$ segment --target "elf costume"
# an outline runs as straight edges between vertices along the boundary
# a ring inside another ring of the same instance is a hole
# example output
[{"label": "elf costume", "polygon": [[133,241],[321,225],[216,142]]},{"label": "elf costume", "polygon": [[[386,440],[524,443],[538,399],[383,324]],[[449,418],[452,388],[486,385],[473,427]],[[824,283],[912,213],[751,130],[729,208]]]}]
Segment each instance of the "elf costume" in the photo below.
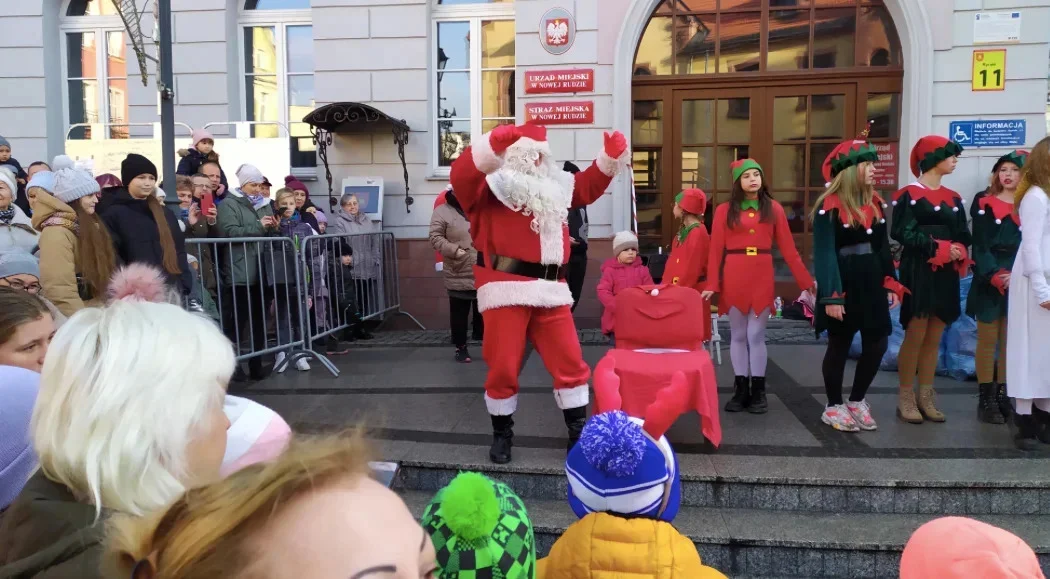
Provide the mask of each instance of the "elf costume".
[{"label": "elf costume", "polygon": [[[1020,219],[1012,201],[1001,200],[989,189],[975,198],[970,210],[972,224],[974,275],[966,305],[966,314],[977,320],[978,336],[975,359],[979,390],[978,417],[980,421],[995,424],[1003,424],[1010,411],[1010,404],[1005,392],[1007,351],[1006,347],[1008,294],[1002,275],[1010,273],[1021,242]],[[998,173],[1003,164],[1008,162],[1022,168],[1027,158],[1028,151],[1016,150],[999,158],[992,170],[992,179],[999,180]],[[998,357],[998,384],[995,383],[995,361]]]},{"label": "elf costume", "polygon": [[[964,204],[959,194],[943,186],[932,190],[917,181],[893,193],[894,208],[891,237],[902,245],[899,280],[912,292],[903,299],[900,320],[907,333],[900,351],[898,366],[900,387],[897,413],[905,422],[920,423],[925,419],[942,423],[946,417],[936,408],[933,381],[943,329],[960,316],[960,278],[966,275],[970,262],[966,249],[971,241]],[[921,138],[911,150],[910,161],[913,174],[918,177],[964,150],[959,144],[943,137],[934,135]],[[962,255],[961,259],[953,260],[950,253],[954,246]],[[919,391],[917,397],[913,389],[918,375]]]},{"label": "elf costume", "polygon": [[588,421],[579,443],[570,452],[565,462],[569,505],[580,520],[572,524],[553,545],[548,556],[538,562],[537,579],[620,577],[663,579],[724,579],[725,575],[703,564],[693,542],[675,529],[672,523],[679,510],[682,492],[678,460],[664,434],[677,416],[677,402],[682,398],[673,385],[646,409],[644,418],[630,416],[619,409],[620,391],[596,388],[597,414]]},{"label": "elf costume", "polygon": [[[886,220],[883,211],[887,206],[878,195],[873,195],[872,202],[851,215],[837,192],[825,196],[813,220],[814,252],[818,305],[815,309],[815,329],[817,334],[828,331],[828,347],[822,364],[828,402],[821,421],[836,429],[851,432],[877,429],[864,396],[878,371],[892,331],[887,292],[894,292],[900,299],[907,291],[897,280],[888,240]],[[835,178],[860,180],[856,171],[849,168],[879,160],[875,147],[863,140],[849,140],[838,145],[824,160],[823,174],[830,187]],[[853,338],[858,331],[862,337],[862,353],[857,365],[849,401],[844,404],[842,394],[845,365]],[[845,309],[841,321],[827,315],[826,306],[841,306]],[[835,187],[854,188],[840,180]]]},{"label": "elf costume", "polygon": [[[757,414],[766,413],[765,376],[767,358],[765,330],[774,300],[774,267],[772,248],[775,241],[801,290],[811,289],[814,282],[796,249],[783,206],[764,193],[764,182],[757,198],[740,200],[739,223],[730,227],[728,218],[731,201],[717,207],[714,215],[708,270],[707,290],[719,293],[719,314],[729,314],[731,333],[730,355],[735,375],[735,394],[725,407],[726,412],[739,412],[745,410]],[[752,159],[741,159],[730,165],[735,184],[745,172],[753,168],[762,173],[760,165]],[[763,222],[762,209],[764,203],[769,203],[769,218]]]},{"label": "elf costume", "polygon": [[536,575],[536,543],[532,525],[523,502],[509,486],[476,473],[465,472],[460,474],[438,493],[425,510],[421,522],[423,529],[430,537],[435,548],[440,579],[473,579],[485,577],[495,579],[533,579]]},{"label": "elf costume", "polygon": [[[701,221],[682,226],[672,242],[672,248],[666,264],[663,280],[670,284],[692,288],[699,292],[703,292],[707,279],[707,263],[709,255],[710,237],[703,223]],[[684,213],[701,219],[706,208],[707,200],[705,193],[699,189],[687,189],[676,196],[675,201]],[[705,342],[711,338],[711,319],[709,308],[705,307],[699,310],[703,331],[702,338]]]}]

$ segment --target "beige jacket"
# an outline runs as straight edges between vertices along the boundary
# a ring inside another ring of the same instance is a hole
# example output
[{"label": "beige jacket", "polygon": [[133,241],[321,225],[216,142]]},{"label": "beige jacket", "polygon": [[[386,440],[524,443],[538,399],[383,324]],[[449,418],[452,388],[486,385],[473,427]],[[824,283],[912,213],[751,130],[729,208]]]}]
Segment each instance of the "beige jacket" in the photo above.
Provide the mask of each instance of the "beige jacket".
[{"label": "beige jacket", "polygon": [[43,225],[48,218],[56,215],[67,218],[68,223],[75,219],[75,212],[70,206],[50,195],[40,192],[37,197],[33,218],[33,227],[39,231],[41,284],[44,296],[56,306],[61,313],[67,317],[86,307],[102,305],[102,299],[95,299],[85,302],[80,296],[77,280],[78,266],[76,262],[78,241],[76,234],[68,227],[61,225]]},{"label": "beige jacket", "polygon": [[[477,252],[473,245],[469,230],[470,224],[455,208],[446,203],[434,209],[429,230],[430,243],[443,257],[443,268],[446,291],[474,291],[474,282],[473,268],[477,259]],[[456,257],[458,249],[464,249],[467,253],[461,257]]]}]

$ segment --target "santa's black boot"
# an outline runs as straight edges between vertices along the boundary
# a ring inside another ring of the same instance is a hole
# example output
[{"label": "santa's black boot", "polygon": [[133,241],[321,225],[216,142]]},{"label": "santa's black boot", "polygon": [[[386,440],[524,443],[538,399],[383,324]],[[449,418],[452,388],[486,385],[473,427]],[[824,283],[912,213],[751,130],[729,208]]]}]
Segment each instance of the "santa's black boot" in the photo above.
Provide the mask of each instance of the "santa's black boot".
[{"label": "santa's black boot", "polygon": [[1001,383],[997,385],[996,394],[996,400],[998,404],[1001,415],[1007,420],[1010,418],[1013,413],[1014,409],[1009,397],[1006,392],[1006,383]]},{"label": "santa's black boot", "polygon": [[563,410],[564,417],[568,432],[568,436],[567,451],[570,451],[580,438],[583,429],[586,423],[588,416],[588,405],[575,408]]},{"label": "santa's black boot", "polygon": [[749,413],[756,414],[763,414],[767,412],[768,408],[766,397],[766,377],[753,377],[751,378],[750,403],[747,409]]},{"label": "santa's black boot", "polygon": [[493,441],[490,451],[490,460],[496,464],[505,464],[511,462],[511,450],[513,443],[513,415],[497,416],[492,414],[491,419],[493,430]]},{"label": "santa's black boot", "polygon": [[736,376],[734,383],[734,395],[726,404],[724,410],[727,412],[742,412],[749,406],[750,402],[749,381],[747,376]]}]

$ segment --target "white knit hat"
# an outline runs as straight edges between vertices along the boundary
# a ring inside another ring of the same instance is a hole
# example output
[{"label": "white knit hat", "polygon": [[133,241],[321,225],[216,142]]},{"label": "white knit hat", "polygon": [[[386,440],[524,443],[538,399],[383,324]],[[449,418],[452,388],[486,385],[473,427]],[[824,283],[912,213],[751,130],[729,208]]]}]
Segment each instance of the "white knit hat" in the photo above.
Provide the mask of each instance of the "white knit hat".
[{"label": "white knit hat", "polygon": [[16,181],[14,174],[6,168],[0,167],[0,182],[6,184],[10,191],[13,200],[17,196],[18,188],[15,183]]},{"label": "white knit hat", "polygon": [[619,253],[627,249],[639,249],[638,237],[632,231],[621,231],[616,234],[613,241],[613,250],[614,256],[618,256]]},{"label": "white knit hat", "polygon": [[238,168],[235,174],[241,186],[251,183],[262,184],[265,178],[259,169],[252,165],[248,164],[244,164]]},{"label": "white knit hat", "polygon": [[64,167],[55,172],[54,196],[65,203],[70,204],[83,197],[100,193],[100,186],[88,171],[70,167]]}]

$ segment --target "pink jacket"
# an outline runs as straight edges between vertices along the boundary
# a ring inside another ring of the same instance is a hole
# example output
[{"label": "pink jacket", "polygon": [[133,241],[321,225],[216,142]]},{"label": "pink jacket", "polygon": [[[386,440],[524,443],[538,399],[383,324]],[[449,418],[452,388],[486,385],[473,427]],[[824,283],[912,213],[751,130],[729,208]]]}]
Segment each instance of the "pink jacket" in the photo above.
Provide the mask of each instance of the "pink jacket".
[{"label": "pink jacket", "polygon": [[640,256],[630,265],[623,265],[614,257],[606,260],[601,266],[602,276],[597,288],[598,297],[604,308],[601,324],[602,334],[609,334],[614,332],[614,325],[616,297],[622,290],[643,285],[650,285],[654,283],[647,266],[643,264]]}]

